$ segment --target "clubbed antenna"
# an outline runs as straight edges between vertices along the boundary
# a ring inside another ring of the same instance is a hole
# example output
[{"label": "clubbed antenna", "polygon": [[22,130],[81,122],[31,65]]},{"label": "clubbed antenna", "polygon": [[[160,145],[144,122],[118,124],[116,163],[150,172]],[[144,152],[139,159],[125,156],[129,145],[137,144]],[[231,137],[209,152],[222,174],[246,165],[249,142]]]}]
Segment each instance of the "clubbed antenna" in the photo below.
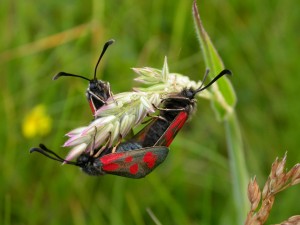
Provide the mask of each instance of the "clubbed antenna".
[{"label": "clubbed antenna", "polygon": [[59,78],[60,77],[65,76],[69,76],[81,78],[86,80],[91,81],[91,80],[85,77],[80,75],[72,74],[64,72],[59,72],[59,73],[55,75],[52,79],[55,80]]},{"label": "clubbed antenna", "polygon": [[207,77],[209,70],[206,70],[206,73],[205,73],[203,81],[200,87],[196,90],[195,89],[195,93],[201,92],[203,90],[207,89],[209,87],[220,78],[225,75],[232,75],[232,72],[230,70],[226,69],[223,70],[212,80],[205,86],[203,88],[203,84]]},{"label": "clubbed antenna", "polygon": [[99,58],[95,67],[94,74],[94,80],[98,79],[96,77],[96,75],[98,65],[100,62],[104,54],[109,46],[114,43],[114,40],[112,39],[108,41],[104,44],[103,49],[101,53]]},{"label": "clubbed antenna", "polygon": [[51,159],[62,163],[67,164],[78,166],[79,166],[76,162],[68,161],[64,159],[58,155],[53,151],[47,148],[44,144],[40,144],[39,147],[41,148],[32,148],[30,149],[30,153],[37,152]]}]

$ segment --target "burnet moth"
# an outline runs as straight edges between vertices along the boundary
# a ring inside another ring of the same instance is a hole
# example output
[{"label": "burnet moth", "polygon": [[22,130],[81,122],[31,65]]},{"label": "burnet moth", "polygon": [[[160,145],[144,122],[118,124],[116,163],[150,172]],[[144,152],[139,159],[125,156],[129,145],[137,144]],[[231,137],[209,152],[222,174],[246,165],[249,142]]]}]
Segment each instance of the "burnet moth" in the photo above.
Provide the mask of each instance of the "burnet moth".
[{"label": "burnet moth", "polygon": [[130,178],[134,178],[136,179],[145,177],[164,161],[167,156],[169,150],[167,147],[161,146],[147,148],[143,148],[140,144],[129,142],[125,142],[118,145],[115,152],[113,154],[111,148],[104,150],[106,151],[101,152],[100,156],[94,156],[98,154],[96,150],[93,156],[88,153],[83,153],[79,156],[75,162],[71,161],[67,161],[59,156],[54,152],[42,144],[40,144],[39,148],[31,148],[30,153],[34,152],[38,152],[54,160],[67,164],[77,166],[81,168],[83,172],[87,173],[88,175],[97,176],[108,174],[110,174]]},{"label": "burnet moth", "polygon": [[195,90],[191,88],[189,89],[183,89],[181,92],[162,101],[163,106],[160,110],[160,114],[156,117],[138,133],[133,138],[134,141],[138,143],[145,147],[154,146],[164,146],[168,147],[170,145],[177,134],[186,122],[196,105],[195,95],[200,92],[204,90],[210,86],[220,78],[225,75],[231,75],[231,70],[224,69],[212,80],[205,86],[203,87],[206,78],[208,74],[208,70],[205,75],[202,83],[200,87]]},{"label": "burnet moth", "polygon": [[104,44],[103,49],[96,64],[94,71],[94,76],[91,80],[83,76],[64,72],[60,72],[53,77],[53,81],[63,76],[68,76],[81,78],[89,81],[89,85],[86,92],[86,96],[93,114],[106,103],[107,99],[111,97],[112,95],[111,89],[109,83],[101,80],[97,80],[96,74],[97,72],[97,68],[103,56],[107,49],[114,41],[115,40],[111,39]]}]

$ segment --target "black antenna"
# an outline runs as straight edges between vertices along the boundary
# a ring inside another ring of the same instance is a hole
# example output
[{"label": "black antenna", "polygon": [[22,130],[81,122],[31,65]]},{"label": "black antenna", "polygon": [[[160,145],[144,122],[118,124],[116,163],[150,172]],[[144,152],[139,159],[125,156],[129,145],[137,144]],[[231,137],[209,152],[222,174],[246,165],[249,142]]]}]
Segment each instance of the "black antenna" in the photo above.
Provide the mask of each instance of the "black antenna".
[{"label": "black antenna", "polygon": [[[96,74],[97,68],[104,54],[109,46],[110,45],[115,42],[114,41],[112,38],[111,40],[107,41],[104,45],[102,51],[95,67],[93,80],[97,80],[96,78]],[[59,73],[55,75],[52,79],[55,80],[62,76],[68,76],[81,78],[87,80],[91,82],[92,80],[93,79],[89,79],[83,76],[69,73],[63,72],[59,72]]]},{"label": "black antenna", "polygon": [[108,41],[104,44],[103,49],[101,53],[99,58],[95,67],[94,74],[94,80],[96,80],[96,74],[98,65],[100,62],[104,54],[109,46],[114,43],[114,40],[112,39]]},{"label": "black antenna", "polygon": [[45,145],[41,144],[38,146],[41,148],[32,148],[30,149],[30,153],[35,152],[37,152],[49,158],[59,162],[68,164],[72,165],[79,166],[76,162],[69,161],[64,159],[58,155],[53,151],[47,148]]},{"label": "black antenna", "polygon": [[55,75],[52,79],[55,80],[62,76],[69,76],[81,78],[86,80],[91,81],[91,80],[85,77],[80,75],[72,74],[64,72],[59,72],[59,73]]},{"label": "black antenna", "polygon": [[205,80],[208,74],[208,70],[207,70],[202,83],[200,87],[196,90],[195,89],[195,93],[197,93],[208,88],[209,87],[220,78],[225,75],[232,75],[232,72],[230,70],[226,69],[225,69],[221,71],[214,79],[209,82],[206,86],[202,87]]}]

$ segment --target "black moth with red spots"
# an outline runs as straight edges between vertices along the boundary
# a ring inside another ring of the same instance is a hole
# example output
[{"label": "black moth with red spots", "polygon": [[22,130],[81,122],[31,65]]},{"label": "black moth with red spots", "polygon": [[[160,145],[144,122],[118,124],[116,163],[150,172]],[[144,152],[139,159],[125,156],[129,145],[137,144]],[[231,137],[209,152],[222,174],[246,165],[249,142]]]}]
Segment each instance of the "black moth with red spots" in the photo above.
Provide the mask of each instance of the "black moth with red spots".
[{"label": "black moth with red spots", "polygon": [[168,148],[164,147],[153,147],[149,148],[142,148],[134,150],[122,152],[117,152],[108,154],[101,157],[96,158],[90,157],[87,159],[82,155],[77,159],[77,163],[83,163],[84,167],[81,167],[83,171],[91,175],[98,175],[111,174],[131,178],[143,178],[155,169],[159,165],[164,161],[168,153]]},{"label": "black moth with red spots", "polygon": [[208,74],[208,70],[206,73],[201,86],[197,90],[189,89],[183,89],[180,93],[170,97],[162,101],[163,105],[159,115],[159,116],[155,118],[136,135],[133,140],[138,143],[145,147],[154,146],[169,146],[172,142],[175,137],[180,130],[188,119],[194,108],[196,103],[195,96],[198,93],[204,90],[210,86],[220,78],[225,75],[231,75],[231,71],[224,69],[210,82],[206,86],[202,87],[205,80]]},{"label": "black moth with red spots", "polygon": [[60,72],[53,77],[53,81],[63,76],[69,76],[81,78],[89,81],[89,85],[86,92],[86,96],[93,114],[106,103],[107,99],[111,97],[112,95],[110,84],[101,80],[97,80],[96,74],[98,65],[107,49],[109,45],[111,45],[114,41],[115,40],[110,40],[105,43],[105,44],[98,60],[94,70],[94,75],[93,79],[89,79],[83,76],[64,72]]},{"label": "black moth with red spots", "polygon": [[[143,178],[155,169],[159,165],[164,161],[167,156],[169,149],[166,147],[157,146],[159,147],[142,148],[139,144],[124,142],[119,145],[114,153],[104,153],[107,151],[103,151],[100,155],[101,156],[95,157],[97,150],[93,156],[85,152],[78,157],[76,162],[66,161],[44,145],[40,144],[40,148],[32,148],[29,152],[38,152],[52,159],[63,163],[77,166],[81,168],[86,173],[93,176],[98,176],[100,175],[111,174],[131,178]],[[106,149],[110,152],[111,152],[111,149]]]}]

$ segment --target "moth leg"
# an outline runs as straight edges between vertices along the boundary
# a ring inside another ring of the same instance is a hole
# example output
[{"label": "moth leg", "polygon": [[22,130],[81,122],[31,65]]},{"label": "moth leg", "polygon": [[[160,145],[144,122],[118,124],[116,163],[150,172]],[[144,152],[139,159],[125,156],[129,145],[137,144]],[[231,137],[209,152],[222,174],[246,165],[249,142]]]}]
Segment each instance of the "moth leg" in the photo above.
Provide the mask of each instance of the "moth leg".
[{"label": "moth leg", "polygon": [[192,100],[188,98],[183,96],[170,96],[170,97],[162,99],[162,102],[166,101],[164,100],[169,100],[171,99],[174,100],[172,99],[177,100],[183,100],[190,101]]},{"label": "moth leg", "polygon": [[108,82],[107,84],[109,95],[110,97],[111,95],[111,99],[112,97],[114,104],[115,102],[117,106],[118,104],[118,103],[114,98],[113,94],[111,90],[110,85]]},{"label": "moth leg", "polygon": [[92,92],[93,91],[88,90],[87,92],[92,96],[96,98],[96,99],[100,101],[104,104],[106,104],[106,102],[102,97],[97,95]]},{"label": "moth leg", "polygon": [[151,117],[147,120],[142,122],[141,124],[145,124],[154,120],[154,119],[158,119],[163,120],[166,122],[168,122],[165,118],[159,115],[153,115],[147,114],[147,117]]},{"label": "moth leg", "polygon": [[183,108],[172,109],[164,108],[160,108],[154,105],[153,106],[154,108],[161,111],[184,111],[187,109]]},{"label": "moth leg", "polygon": [[123,138],[121,134],[120,134],[118,142],[116,144],[112,149],[112,153],[115,153],[117,148],[120,144]]}]

